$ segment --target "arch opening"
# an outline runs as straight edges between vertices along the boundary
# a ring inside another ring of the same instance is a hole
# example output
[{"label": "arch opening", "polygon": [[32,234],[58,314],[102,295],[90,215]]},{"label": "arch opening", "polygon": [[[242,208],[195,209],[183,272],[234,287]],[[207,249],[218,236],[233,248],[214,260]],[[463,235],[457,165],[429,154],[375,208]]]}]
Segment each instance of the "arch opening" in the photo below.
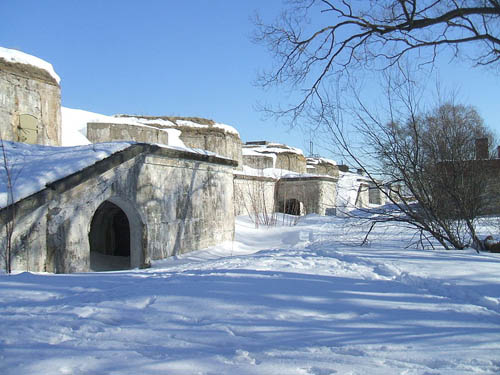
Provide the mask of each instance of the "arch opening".
[{"label": "arch opening", "polygon": [[301,215],[301,202],[298,200],[293,198],[285,201],[284,206],[284,213],[292,215],[299,216]]},{"label": "arch opening", "polygon": [[103,271],[127,269],[131,268],[131,227],[126,213],[117,205],[109,201],[104,201],[97,209],[94,215],[91,223],[89,235],[90,255],[90,268],[94,271]]}]

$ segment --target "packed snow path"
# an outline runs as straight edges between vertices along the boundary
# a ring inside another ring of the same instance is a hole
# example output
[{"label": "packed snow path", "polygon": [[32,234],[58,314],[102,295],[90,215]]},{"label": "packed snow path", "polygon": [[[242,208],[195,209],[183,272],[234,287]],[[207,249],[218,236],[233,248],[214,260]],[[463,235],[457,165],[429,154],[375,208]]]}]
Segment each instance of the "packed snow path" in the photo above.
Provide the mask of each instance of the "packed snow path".
[{"label": "packed snow path", "polygon": [[376,227],[368,247],[358,247],[364,228],[348,219],[311,216],[300,220],[297,226],[254,229],[250,222],[239,219],[236,242],[156,263],[152,269],[119,272],[61,275],[22,273],[0,277],[0,374],[182,374],[420,374],[425,375],[500,374],[500,256],[493,254],[477,254],[473,251],[427,251],[404,248],[412,238],[411,230],[388,226]]}]

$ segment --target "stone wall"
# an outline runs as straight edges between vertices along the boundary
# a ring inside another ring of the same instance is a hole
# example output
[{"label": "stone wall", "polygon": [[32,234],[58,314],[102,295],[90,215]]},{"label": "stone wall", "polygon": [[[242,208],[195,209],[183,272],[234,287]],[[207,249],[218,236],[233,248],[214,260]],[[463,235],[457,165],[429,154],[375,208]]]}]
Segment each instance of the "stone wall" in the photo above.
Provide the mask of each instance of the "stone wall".
[{"label": "stone wall", "polygon": [[369,207],[370,203],[370,187],[368,183],[366,182],[361,182],[359,186],[356,200],[355,205],[356,207],[361,208],[365,208]]},{"label": "stone wall", "polygon": [[[232,169],[235,163],[215,157],[161,148],[152,145],[136,144],[78,173],[51,184],[45,189],[17,203],[14,242],[14,269],[62,273],[88,271],[90,266],[90,251],[89,236],[93,217],[103,202],[111,202],[125,212],[130,226],[130,262],[132,267],[139,267],[157,259],[214,245],[233,238],[234,228]],[[0,211],[1,229],[5,223],[9,207]],[[5,237],[0,240],[3,249],[5,245]]]},{"label": "stone wall", "polygon": [[303,155],[291,152],[281,152],[276,154],[276,163],[275,168],[282,169],[298,173],[306,173],[306,160]]},{"label": "stone wall", "polygon": [[272,215],[275,209],[275,204],[274,199],[276,180],[272,178],[256,176],[243,175],[235,174],[234,179],[234,207],[235,215],[248,215],[261,221],[265,221],[266,217]]},{"label": "stone wall", "polygon": [[327,162],[320,160],[315,160],[314,164],[309,162],[310,158],[308,158],[307,169],[307,173],[315,174],[320,175],[327,175],[336,178],[340,177],[339,176],[339,170],[338,166],[332,163]]},{"label": "stone wall", "polygon": [[380,205],[385,203],[385,198],[386,200],[385,194],[378,187],[373,184],[369,186],[369,203],[372,204]]},{"label": "stone wall", "polygon": [[149,126],[143,126],[127,124],[95,123],[87,123],[87,138],[93,143],[119,141],[128,141],[132,140],[138,142],[168,144],[168,134],[165,130]]},{"label": "stone wall", "polygon": [[[321,215],[326,215],[332,213],[336,207],[335,202],[337,178],[326,177],[310,177],[282,178],[277,183],[275,195],[279,212],[295,214],[308,214],[315,213]],[[300,203],[300,213],[289,212],[299,208],[295,203]]]},{"label": "stone wall", "polygon": [[252,168],[256,169],[260,169],[273,168],[274,162],[274,157],[271,155],[262,154],[258,155],[243,155],[243,164]]},{"label": "stone wall", "polygon": [[287,145],[264,141],[254,141],[250,142],[246,142],[244,146],[247,155],[258,153],[264,156],[273,157],[274,161],[274,168],[286,170],[298,173],[306,173],[306,159],[302,153],[302,151],[296,148]]},{"label": "stone wall", "polygon": [[239,170],[242,166],[242,156],[241,141],[238,135],[232,133],[226,132],[221,129],[213,127],[190,127],[184,126],[175,128],[181,131],[180,138],[187,147],[201,149],[210,151],[238,162]]},{"label": "stone wall", "polygon": [[[30,65],[8,62],[0,57],[0,137],[7,140],[18,141],[48,145],[61,145],[61,118],[60,105],[61,101],[60,86],[49,73],[42,69]],[[29,130],[25,123],[34,128],[34,130]]]}]

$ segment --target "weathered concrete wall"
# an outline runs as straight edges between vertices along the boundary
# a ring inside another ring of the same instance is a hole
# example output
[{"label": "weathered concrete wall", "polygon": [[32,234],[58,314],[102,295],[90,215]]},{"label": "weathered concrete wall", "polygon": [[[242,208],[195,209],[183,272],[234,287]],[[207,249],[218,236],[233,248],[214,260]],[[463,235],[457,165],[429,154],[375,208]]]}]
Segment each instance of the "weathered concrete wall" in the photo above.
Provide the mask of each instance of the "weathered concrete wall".
[{"label": "weathered concrete wall", "polygon": [[301,150],[282,144],[263,141],[257,141],[253,142],[247,142],[244,147],[249,152],[262,154],[263,156],[267,156],[275,158],[274,168],[287,170],[298,173],[306,173],[306,160]]},{"label": "weathered concrete wall", "polygon": [[87,138],[93,143],[119,141],[131,141],[151,143],[168,144],[168,135],[166,131],[161,129],[149,126],[142,126],[126,124],[96,123],[87,123]]},{"label": "weathered concrete wall", "polygon": [[306,173],[306,160],[304,156],[296,153],[281,152],[276,154],[276,163],[275,168],[282,169],[294,172],[301,173]]},{"label": "weathered concrete wall", "polygon": [[272,178],[255,176],[241,175],[234,175],[234,207],[235,215],[249,215],[253,217],[261,218],[265,220],[267,215],[268,216],[272,215],[275,209],[275,204],[274,199],[276,180]]},{"label": "weathered concrete wall", "polygon": [[197,148],[210,151],[220,155],[237,161],[240,170],[242,166],[242,147],[240,138],[236,134],[225,132],[221,129],[206,126],[205,128],[189,127],[177,127],[176,129],[181,130],[180,138],[188,148]]},{"label": "weathered concrete wall", "polygon": [[339,176],[339,170],[338,166],[330,163],[326,163],[320,162],[319,163],[313,164],[307,164],[307,173],[322,175],[327,175],[336,178],[340,177]]},{"label": "weathered concrete wall", "polygon": [[375,204],[380,205],[385,204],[386,197],[384,193],[383,193],[381,189],[374,185],[370,185],[369,188],[369,203],[371,204]]},{"label": "weathered concrete wall", "polygon": [[147,156],[141,171],[139,200],[138,204],[145,209],[148,225],[149,251],[151,259],[160,259],[192,250],[204,248],[233,238],[234,232],[233,193],[233,175],[230,167],[187,160],[168,158],[156,156]]},{"label": "weathered concrete wall", "polygon": [[358,192],[355,204],[355,206],[361,208],[365,208],[369,207],[370,202],[370,198],[369,193],[370,195],[370,189],[369,184],[365,182],[361,182],[359,186]]},{"label": "weathered concrete wall", "polygon": [[[14,237],[14,269],[55,272],[84,272],[89,270],[90,262],[89,233],[93,216],[100,205],[106,201],[112,202],[125,212],[130,225],[131,267],[138,267],[153,260],[213,245],[222,241],[232,239],[234,234],[233,183],[232,164],[222,159],[178,151],[161,149],[153,146],[139,144],[100,162],[94,166],[53,184],[48,188],[16,204],[16,233]],[[8,211],[4,209],[0,213],[3,228]],[[1,238],[1,245],[5,247],[5,238]]]},{"label": "weathered concrete wall", "polygon": [[49,145],[61,145],[61,114],[60,110],[61,98],[59,85],[48,72],[30,65],[8,62],[0,57],[0,137],[7,140],[20,141],[25,141],[24,132],[20,128],[22,115],[33,117],[37,129],[34,143]]},{"label": "weathered concrete wall", "polygon": [[295,200],[301,203],[303,208],[302,214],[306,214],[315,213],[321,215],[329,214],[330,210],[335,209],[335,200],[337,179],[329,177],[306,177],[304,178],[282,178],[277,182],[276,191],[276,201],[280,212],[286,211],[287,201]]},{"label": "weathered concrete wall", "polygon": [[273,168],[274,161],[274,157],[270,155],[262,154],[260,155],[243,155],[243,165],[245,165],[255,169],[260,169]]}]

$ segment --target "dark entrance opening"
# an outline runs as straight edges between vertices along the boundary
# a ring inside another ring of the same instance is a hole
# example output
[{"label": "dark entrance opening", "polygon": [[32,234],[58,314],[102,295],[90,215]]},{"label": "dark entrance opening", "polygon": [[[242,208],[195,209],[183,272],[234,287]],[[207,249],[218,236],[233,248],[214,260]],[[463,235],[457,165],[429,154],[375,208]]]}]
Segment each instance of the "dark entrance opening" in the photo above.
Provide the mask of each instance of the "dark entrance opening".
[{"label": "dark entrance opening", "polygon": [[301,212],[300,211],[300,201],[296,199],[287,199],[284,206],[284,213],[288,214],[293,215],[299,216]]},{"label": "dark entrance opening", "polygon": [[92,220],[89,236],[90,252],[90,268],[94,271],[101,271],[127,269],[131,267],[130,258],[130,227],[128,218],[124,211],[115,204],[105,200],[97,209]]}]

